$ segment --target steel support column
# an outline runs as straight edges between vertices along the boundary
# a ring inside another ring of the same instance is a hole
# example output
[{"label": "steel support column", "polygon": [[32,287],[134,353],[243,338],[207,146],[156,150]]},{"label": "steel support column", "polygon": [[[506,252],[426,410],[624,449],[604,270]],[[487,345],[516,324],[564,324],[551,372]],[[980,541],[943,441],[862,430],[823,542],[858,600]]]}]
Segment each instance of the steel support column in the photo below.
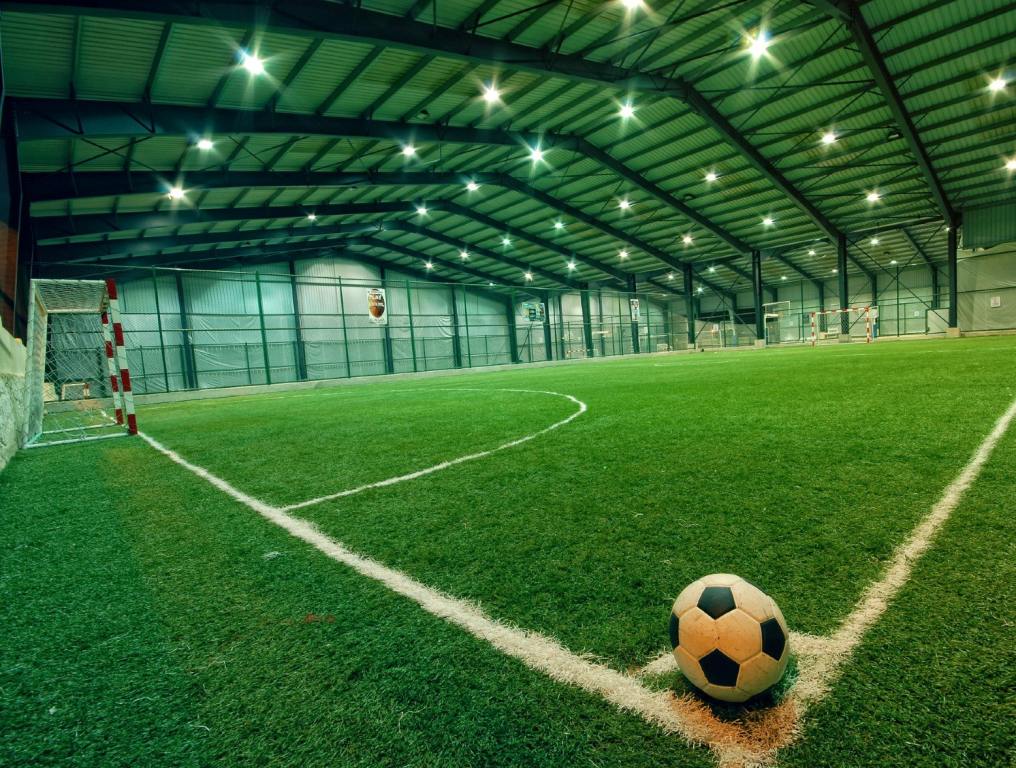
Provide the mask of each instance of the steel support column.
[{"label": "steel support column", "polygon": [[694,348],[696,343],[695,320],[696,315],[693,288],[693,270],[691,265],[686,265],[683,270],[683,288],[687,326],[687,341],[690,348]]},{"label": "steel support column", "polygon": [[546,360],[550,361],[554,359],[550,318],[550,293],[546,291],[538,296],[543,300],[544,310],[543,331]]},{"label": "steel support column", "polygon": [[582,316],[583,335],[586,357],[591,358],[594,356],[594,350],[592,333],[591,314],[591,309],[589,299],[589,288],[588,283],[583,283],[580,288],[580,300]]},{"label": "steel support column", "polygon": [[520,362],[518,343],[517,325],[515,311],[515,303],[514,290],[510,295],[505,298],[505,309],[509,340],[509,344],[510,362],[515,363]]},{"label": "steel support column", "polygon": [[288,262],[292,297],[295,341],[297,354],[296,358],[297,370],[297,376],[299,380],[307,380],[306,352],[303,337],[297,275],[295,261],[291,260]]},{"label": "steel support column", "polygon": [[189,319],[186,304],[186,299],[182,281],[182,276],[180,272],[174,273],[178,301],[178,309],[180,321],[181,347],[185,385],[187,389],[197,389],[196,362],[194,352],[190,337]]},{"label": "steel support column", "polygon": [[[844,310],[849,309],[849,284],[847,272],[848,245],[846,236],[841,234],[837,239],[837,278],[839,298],[839,309]],[[841,311],[840,318],[840,332],[845,336],[849,334],[849,314]]]},{"label": "steel support column", "polygon": [[639,322],[631,313],[631,299],[638,299],[637,290],[637,277],[633,274],[627,278],[629,297],[629,305],[628,309],[630,318],[630,325],[633,351],[636,355],[640,353]]},{"label": "steel support column", "polygon": [[[390,330],[390,326],[386,323],[383,327],[383,334],[384,360],[386,372],[390,374],[394,373],[394,362],[392,341]],[[385,288],[387,294],[386,268],[379,266],[379,277],[382,288]]]},{"label": "steel support column", "polygon": [[755,313],[755,321],[756,341],[765,341],[765,319],[763,306],[764,302],[762,278],[761,252],[754,249],[751,253],[752,277],[752,288]]},{"label": "steel support column", "polygon": [[453,363],[455,368],[462,368],[462,357],[457,306],[457,295],[454,285],[450,289],[450,317],[452,332],[452,341]]},{"label": "steel support column", "polygon": [[958,282],[957,265],[958,247],[957,228],[954,224],[949,227],[947,239],[947,255],[949,274],[949,299],[948,322],[949,328],[958,328]]}]

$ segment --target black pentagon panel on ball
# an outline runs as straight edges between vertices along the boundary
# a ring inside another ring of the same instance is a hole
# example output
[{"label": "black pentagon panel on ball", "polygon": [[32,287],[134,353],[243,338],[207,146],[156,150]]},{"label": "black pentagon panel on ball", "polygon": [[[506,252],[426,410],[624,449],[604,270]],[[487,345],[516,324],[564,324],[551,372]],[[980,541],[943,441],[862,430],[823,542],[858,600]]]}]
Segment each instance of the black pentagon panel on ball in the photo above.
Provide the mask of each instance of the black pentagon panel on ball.
[{"label": "black pentagon panel on ball", "polygon": [[739,664],[718,650],[714,650],[698,661],[700,666],[709,683],[720,686],[736,686],[739,670]]},{"label": "black pentagon panel on ball", "polygon": [[677,615],[671,612],[669,628],[669,634],[673,649],[677,647],[679,643],[679,620]]},{"label": "black pentagon panel on ball", "polygon": [[729,587],[710,586],[704,589],[698,601],[698,607],[714,619],[718,619],[725,614],[735,609],[735,601],[732,592]]},{"label": "black pentagon panel on ball", "polygon": [[762,639],[762,649],[764,653],[777,660],[781,658],[786,645],[786,637],[784,632],[777,619],[773,618],[761,623]]}]

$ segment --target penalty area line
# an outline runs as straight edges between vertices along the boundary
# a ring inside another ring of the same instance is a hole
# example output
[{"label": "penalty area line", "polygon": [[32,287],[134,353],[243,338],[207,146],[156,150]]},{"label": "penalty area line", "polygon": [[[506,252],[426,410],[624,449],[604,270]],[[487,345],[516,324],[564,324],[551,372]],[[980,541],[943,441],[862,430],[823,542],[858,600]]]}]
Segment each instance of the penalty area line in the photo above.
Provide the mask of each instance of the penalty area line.
[{"label": "penalty area line", "polygon": [[631,712],[668,733],[677,734],[690,743],[711,746],[721,765],[744,764],[743,758],[756,756],[736,741],[738,737],[715,732],[711,719],[702,716],[703,705],[688,697],[677,698],[669,691],[655,691],[643,685],[638,679],[569,651],[553,638],[506,624],[489,616],[476,604],[447,594],[418,582],[406,574],[351,550],[322,532],[313,524],[248,495],[206,469],[191,462],[143,432],[138,435],[155,450],[278,526],[294,537],[310,545],[331,559],[415,602],[425,611],[459,627],[509,656],[561,683],[565,683],[601,697],[623,711]]}]

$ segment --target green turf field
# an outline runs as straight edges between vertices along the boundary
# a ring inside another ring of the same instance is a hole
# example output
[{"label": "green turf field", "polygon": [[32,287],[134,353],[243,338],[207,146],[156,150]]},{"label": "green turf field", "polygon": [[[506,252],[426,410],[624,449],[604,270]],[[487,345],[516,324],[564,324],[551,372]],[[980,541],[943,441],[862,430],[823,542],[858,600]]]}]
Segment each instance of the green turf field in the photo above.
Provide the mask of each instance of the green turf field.
[{"label": "green turf field", "polygon": [[[795,632],[831,634],[1016,396],[1016,337],[631,358],[524,370],[361,382],[329,388],[139,407],[141,431],[246,493],[275,506],[288,506],[491,449],[565,420],[584,402],[587,412],[527,442],[428,475],[292,510],[335,540],[446,594],[473,601],[493,618],[555,638],[570,650],[622,671],[634,671],[666,651],[669,607],[682,586],[709,572],[734,572],[774,595]],[[3,555],[0,586],[7,638],[0,648],[0,764],[380,766],[708,766],[714,757],[581,690],[555,682],[328,558],[134,438],[22,452],[0,476]],[[802,738],[780,755],[780,765],[1003,766],[1016,758],[1013,723],[1016,526],[1012,513],[1016,433],[1008,433],[891,608],[871,631],[829,696],[808,713]],[[676,673],[650,683],[687,690]]]}]

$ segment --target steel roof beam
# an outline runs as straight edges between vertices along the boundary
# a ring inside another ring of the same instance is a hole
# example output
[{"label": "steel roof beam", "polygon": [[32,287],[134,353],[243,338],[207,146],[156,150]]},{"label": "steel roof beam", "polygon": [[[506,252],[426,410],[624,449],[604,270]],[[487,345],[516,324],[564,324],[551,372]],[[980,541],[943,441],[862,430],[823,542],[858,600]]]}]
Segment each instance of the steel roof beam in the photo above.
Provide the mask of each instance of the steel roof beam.
[{"label": "steel roof beam", "polygon": [[344,136],[402,141],[409,137],[418,142],[484,144],[522,148],[560,149],[581,154],[605,167],[722,240],[738,253],[750,253],[751,247],[668,192],[581,137],[466,127],[419,124],[289,113],[113,102],[18,98],[10,99],[16,112],[20,140],[67,138],[89,138],[93,139],[218,134],[246,135],[261,134]]},{"label": "steel roof beam", "polygon": [[860,8],[845,0],[834,0],[813,3],[844,23],[854,42],[865,64],[872,74],[902,135],[915,159],[938,207],[946,221],[953,225],[957,224],[957,215],[938,176],[899,91]]},{"label": "steel roof beam", "polygon": [[499,282],[505,279],[494,274],[463,264],[428,255],[394,243],[370,237],[358,237],[344,241],[345,246],[360,245],[382,248],[407,257],[428,261],[445,269],[481,279],[487,282]]}]

